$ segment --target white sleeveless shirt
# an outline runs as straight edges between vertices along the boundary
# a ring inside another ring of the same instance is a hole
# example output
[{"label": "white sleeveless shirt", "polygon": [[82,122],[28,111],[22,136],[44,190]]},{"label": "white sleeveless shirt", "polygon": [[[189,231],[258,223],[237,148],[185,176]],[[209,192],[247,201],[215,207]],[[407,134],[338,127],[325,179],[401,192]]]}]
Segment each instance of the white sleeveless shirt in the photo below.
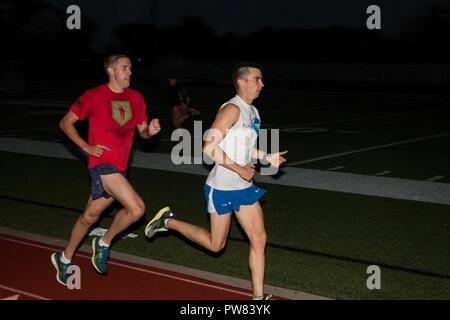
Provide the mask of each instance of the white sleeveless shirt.
[{"label": "white sleeveless shirt", "polygon": [[[260,128],[260,117],[256,108],[252,105],[247,104],[237,95],[221,106],[219,110],[228,104],[236,105],[240,110],[240,115],[238,120],[226,133],[225,137],[218,145],[232,161],[242,166],[244,166],[250,163],[257,146],[257,140]],[[241,190],[249,187],[253,184],[243,179],[236,173],[216,163],[206,179],[206,184],[215,189],[224,190]]]}]

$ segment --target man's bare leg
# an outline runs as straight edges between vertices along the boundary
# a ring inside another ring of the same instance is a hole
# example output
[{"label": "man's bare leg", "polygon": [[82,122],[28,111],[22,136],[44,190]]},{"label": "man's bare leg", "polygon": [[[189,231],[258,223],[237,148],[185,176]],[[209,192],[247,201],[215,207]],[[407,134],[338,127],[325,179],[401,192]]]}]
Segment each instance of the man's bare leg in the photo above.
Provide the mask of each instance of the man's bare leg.
[{"label": "man's bare leg", "polygon": [[236,212],[236,216],[240,224],[250,240],[249,259],[249,266],[251,273],[253,292],[254,297],[263,296],[264,292],[265,255],[265,249],[267,237],[265,230],[263,213],[259,202],[257,202],[253,205],[247,206],[241,205],[239,212]]},{"label": "man's bare leg", "polygon": [[103,236],[102,240],[105,244],[109,245],[114,238],[118,234],[124,231],[132,224],[139,220],[143,216],[145,209],[145,205],[143,201],[128,181],[122,174],[114,173],[115,174],[103,175],[101,176],[103,187],[113,198],[121,203],[124,207],[116,214],[112,223],[105,235]]},{"label": "man's bare leg", "polygon": [[111,205],[114,199],[110,198],[108,199],[104,198],[100,198],[96,200],[92,200],[92,196],[90,196],[85,210],[83,214],[79,217],[73,226],[70,239],[64,251],[64,255],[67,259],[71,260],[78,247],[83,240],[90,228],[99,218],[101,214],[105,209]]},{"label": "man's bare leg", "polygon": [[231,214],[218,215],[216,212],[210,213],[211,231],[209,231],[205,228],[172,218],[168,219],[168,228],[178,232],[190,240],[213,252],[219,252],[225,245],[230,226],[231,218]]}]

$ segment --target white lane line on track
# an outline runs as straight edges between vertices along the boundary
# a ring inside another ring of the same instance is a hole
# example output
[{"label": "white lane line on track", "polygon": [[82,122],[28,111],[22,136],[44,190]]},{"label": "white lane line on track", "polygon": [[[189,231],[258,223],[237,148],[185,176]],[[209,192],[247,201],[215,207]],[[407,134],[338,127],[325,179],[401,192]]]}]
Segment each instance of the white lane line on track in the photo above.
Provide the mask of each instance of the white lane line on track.
[{"label": "white lane line on track", "polygon": [[363,152],[370,151],[393,146],[404,144],[421,141],[431,139],[442,137],[450,135],[450,133],[443,133],[440,134],[429,136],[419,138],[400,141],[395,142],[387,144],[370,147],[366,148],[358,149],[340,153],[328,155],[316,158],[309,159],[295,162],[286,164],[286,166],[293,166],[301,164],[314,162],[328,159],[333,158],[349,155]]},{"label": "white lane line on track", "polygon": [[38,295],[25,291],[14,288],[0,284],[0,288],[8,290],[13,292],[17,294],[20,294],[28,296],[41,300],[51,300],[51,299]]},{"label": "white lane line on track", "polygon": [[[219,290],[225,291],[251,297],[253,295],[245,292],[217,286],[210,284],[184,278],[172,275],[162,273],[128,265],[114,261],[110,261],[109,263],[115,265],[125,268],[143,272],[177,280],[212,288]],[[0,239],[8,241],[22,244],[52,251],[54,251],[54,248],[18,240],[6,238],[0,236]],[[86,255],[81,253],[77,253],[77,257],[78,256],[91,260],[91,256]]]}]

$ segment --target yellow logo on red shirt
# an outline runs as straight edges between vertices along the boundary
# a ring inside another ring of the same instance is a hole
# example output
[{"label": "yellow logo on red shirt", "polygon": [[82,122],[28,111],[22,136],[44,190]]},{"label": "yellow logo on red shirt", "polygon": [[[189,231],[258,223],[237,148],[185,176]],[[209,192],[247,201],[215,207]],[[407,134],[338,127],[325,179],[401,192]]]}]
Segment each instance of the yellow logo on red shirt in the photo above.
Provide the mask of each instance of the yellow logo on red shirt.
[{"label": "yellow logo on red shirt", "polygon": [[112,114],[113,118],[120,126],[124,126],[132,117],[132,112],[129,101],[111,101],[112,109]]}]

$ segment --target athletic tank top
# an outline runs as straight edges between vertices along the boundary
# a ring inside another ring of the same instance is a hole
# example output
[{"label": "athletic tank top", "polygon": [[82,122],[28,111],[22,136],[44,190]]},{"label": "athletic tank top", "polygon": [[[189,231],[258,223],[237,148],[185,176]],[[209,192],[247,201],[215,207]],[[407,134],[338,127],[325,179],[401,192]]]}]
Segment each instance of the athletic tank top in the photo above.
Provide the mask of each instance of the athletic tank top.
[{"label": "athletic tank top", "polygon": [[[221,106],[219,110],[228,104],[236,105],[240,110],[240,115],[238,120],[227,132],[224,138],[218,145],[232,161],[242,166],[249,164],[256,149],[260,126],[260,118],[257,109],[252,105],[247,104],[237,95]],[[253,184],[243,179],[236,173],[216,163],[208,176],[206,183],[213,188],[221,190],[241,190],[249,187]]]}]

